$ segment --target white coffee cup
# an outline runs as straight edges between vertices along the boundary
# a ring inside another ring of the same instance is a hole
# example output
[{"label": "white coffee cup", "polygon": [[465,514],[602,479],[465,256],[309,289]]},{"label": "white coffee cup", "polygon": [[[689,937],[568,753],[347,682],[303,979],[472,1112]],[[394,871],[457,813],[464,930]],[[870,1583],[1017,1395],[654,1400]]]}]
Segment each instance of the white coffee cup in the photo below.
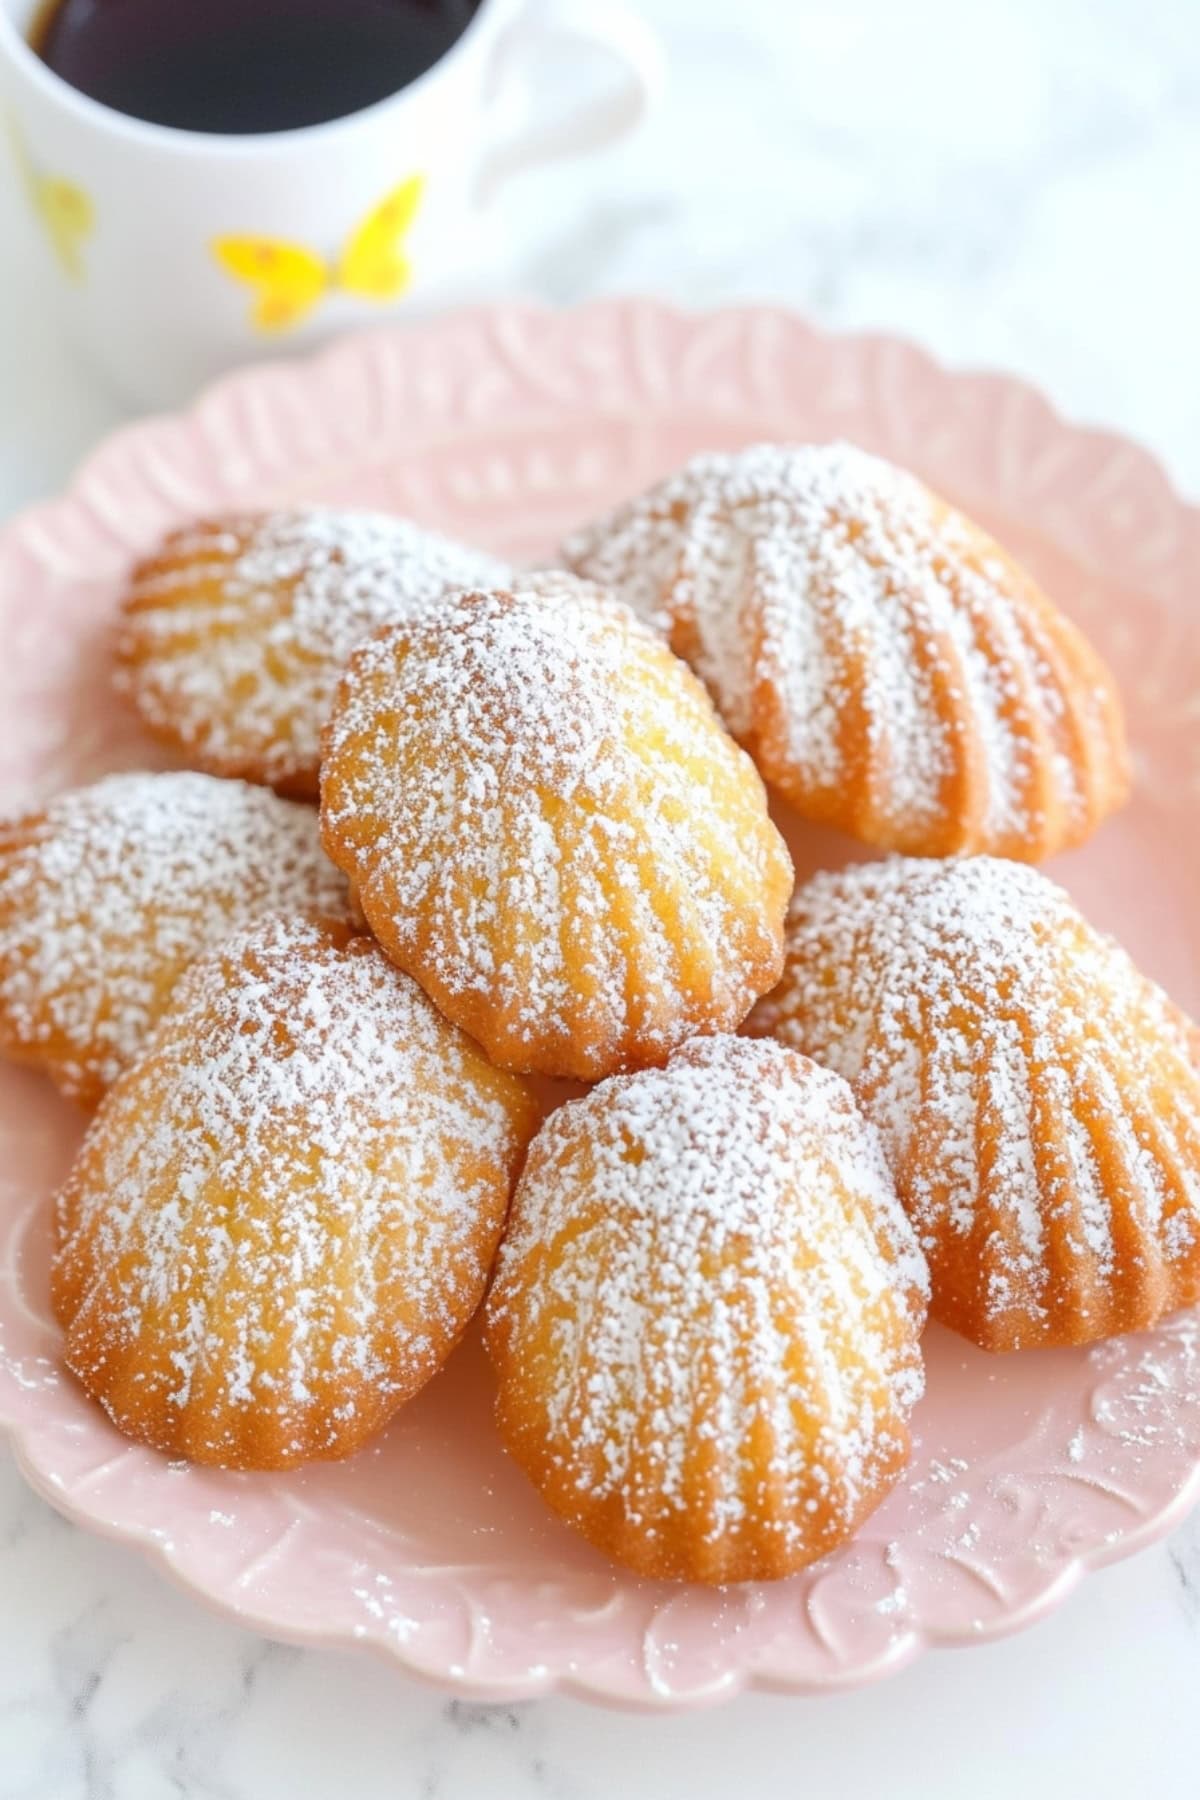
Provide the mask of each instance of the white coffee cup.
[{"label": "white coffee cup", "polygon": [[[98,103],[70,86],[41,62],[26,40],[37,0],[0,0],[0,99],[17,172],[44,244],[48,274],[70,333],[130,397],[153,404],[174,403],[226,366],[282,347],[290,350],[402,307],[425,310],[460,291],[484,210],[505,178],[523,168],[597,147],[628,132],[644,114],[660,72],[655,41],[644,25],[612,0],[484,0],[459,41],[424,75],[385,99],[347,116],[311,127],[256,135],[218,135],[149,124]],[[530,121],[506,136],[499,126],[540,43],[607,58],[615,79],[610,86],[566,115]]]}]

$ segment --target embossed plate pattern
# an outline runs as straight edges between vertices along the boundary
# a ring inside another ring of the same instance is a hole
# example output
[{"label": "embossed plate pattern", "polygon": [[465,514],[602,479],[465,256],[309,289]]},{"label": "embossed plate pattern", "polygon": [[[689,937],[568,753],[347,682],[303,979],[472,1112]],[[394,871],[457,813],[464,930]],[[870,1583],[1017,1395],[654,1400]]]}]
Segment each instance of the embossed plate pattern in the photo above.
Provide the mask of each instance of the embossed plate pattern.
[{"label": "embossed plate pattern", "polygon": [[[1200,873],[1192,851],[1200,802],[1200,516],[1179,503],[1151,459],[1127,442],[1064,425],[1031,389],[1001,377],[945,373],[910,346],[880,338],[828,338],[781,311],[747,309],[687,317],[650,302],[612,302],[558,314],[522,307],[464,312],[422,328],[349,339],[310,363],[265,366],[220,383],[188,415],[138,424],[108,440],[66,495],[15,520],[0,539],[0,806],[155,755],[106,694],[105,638],[124,569],[171,524],[216,507],[304,498],[394,508],[504,552],[545,555],[564,528],[700,450],[766,438],[846,436],[910,466],[973,512],[1027,560],[1118,666],[1128,700],[1139,779],[1134,804],[1056,871],[1083,904],[1193,1011],[1200,1009]],[[990,1359],[943,1332],[928,1335],[929,1391],[916,1416],[917,1449],[908,1477],[852,1545],[789,1583],[717,1592],[643,1584],[613,1569],[550,1518],[497,1448],[488,1424],[488,1380],[476,1343],[359,1459],[302,1475],[254,1478],[181,1467],[123,1442],[62,1371],[46,1298],[47,1198],[78,1141],[79,1119],[30,1074],[0,1071],[0,1415],[30,1482],[78,1524],[140,1545],[196,1594],[266,1633],[300,1642],[370,1646],[412,1672],[476,1698],[515,1699],[558,1689],[617,1704],[674,1707],[722,1700],[746,1687],[803,1693],[861,1683],[902,1665],[924,1647],[972,1642],[1026,1625],[1063,1598],[1085,1570],[1129,1553],[1172,1525],[1200,1489],[1200,1339],[1194,1314],[1094,1350]],[[791,830],[802,870],[847,859],[845,839]]]}]

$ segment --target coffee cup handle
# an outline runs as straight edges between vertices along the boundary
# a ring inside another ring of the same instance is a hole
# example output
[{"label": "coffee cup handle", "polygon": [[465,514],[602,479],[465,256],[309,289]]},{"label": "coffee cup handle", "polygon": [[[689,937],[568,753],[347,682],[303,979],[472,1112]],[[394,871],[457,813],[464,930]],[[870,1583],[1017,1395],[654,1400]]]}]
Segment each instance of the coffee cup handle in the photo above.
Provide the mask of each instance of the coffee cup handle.
[{"label": "coffee cup handle", "polygon": [[661,91],[664,73],[660,44],[650,28],[617,0],[606,0],[602,8],[592,0],[543,0],[536,10],[514,22],[497,45],[489,75],[490,109],[497,114],[511,98],[515,75],[530,50],[542,48],[603,58],[613,66],[616,78],[606,91],[586,101],[568,115],[532,123],[501,139],[485,152],[476,176],[476,201],[484,206],[513,175],[602,147],[628,134],[639,124]]}]

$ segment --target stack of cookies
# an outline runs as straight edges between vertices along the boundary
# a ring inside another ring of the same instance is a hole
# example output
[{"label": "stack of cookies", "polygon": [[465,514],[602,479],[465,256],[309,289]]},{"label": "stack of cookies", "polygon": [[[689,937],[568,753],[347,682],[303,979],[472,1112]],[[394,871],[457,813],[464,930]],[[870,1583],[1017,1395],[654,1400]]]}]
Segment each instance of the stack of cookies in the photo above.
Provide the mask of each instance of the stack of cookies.
[{"label": "stack of cookies", "polygon": [[[844,1542],[894,1485],[907,1461],[927,1313],[992,1351],[1091,1342],[1200,1299],[1200,1034],[1032,865],[1089,835],[1127,795],[1128,763],[1117,687],[1095,652],[1010,556],[914,478],[850,446],[770,446],[702,458],[568,540],[558,569],[522,573],[404,521],[317,509],[207,520],[178,531],[133,574],[115,640],[115,681],[185,769],[113,776],[0,827],[0,1049],[41,1068],[95,1114],[56,1207],[53,1289],[69,1367],[124,1432],[169,1454],[240,1469],[278,1468],[354,1452],[441,1367],[482,1303],[502,1439],[556,1512],[615,1558],[650,1576],[718,1582],[784,1576]],[[836,826],[892,857],[819,876],[798,891],[775,813]]]}]

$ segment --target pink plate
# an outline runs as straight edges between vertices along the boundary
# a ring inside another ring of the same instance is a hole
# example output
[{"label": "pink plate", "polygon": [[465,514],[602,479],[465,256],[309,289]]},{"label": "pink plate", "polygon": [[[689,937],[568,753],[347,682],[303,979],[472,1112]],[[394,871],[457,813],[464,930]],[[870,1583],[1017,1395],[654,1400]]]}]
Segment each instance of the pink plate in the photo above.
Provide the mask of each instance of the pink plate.
[{"label": "pink plate", "polygon": [[[701,450],[757,439],[847,437],[910,466],[969,509],[1026,559],[1117,665],[1128,701],[1139,776],[1134,804],[1057,871],[1084,905],[1193,1011],[1200,1009],[1200,863],[1194,854],[1200,781],[1200,516],[1181,505],[1150,458],[1127,442],[1065,426],[1028,387],[992,376],[946,374],[909,345],[877,338],[829,339],[781,311],[741,310],[689,317],[652,303],[618,302],[558,314],[525,307],[478,311],[345,341],[311,363],[262,367],[222,382],[187,415],[139,424],[115,436],[88,462],[68,496],[18,518],[0,540],[0,805],[7,807],[153,753],[107,697],[104,639],[127,563],[174,523],[212,508],[306,498],[392,508],[504,552],[545,555],[565,528]],[[364,1644],[460,1694],[499,1701],[564,1689],[594,1700],[661,1708],[717,1701],[748,1687],[804,1693],[862,1683],[901,1666],[925,1646],[972,1643],[1028,1624],[1064,1598],[1085,1570],[1130,1553],[1176,1522],[1200,1489],[1200,1340],[1196,1315],[1094,1350],[991,1359],[942,1331],[928,1335],[929,1383],[909,1476],[851,1546],[789,1583],[715,1591],[657,1586],[623,1575],[552,1520],[494,1443],[487,1376],[474,1342],[371,1450],[349,1463],[285,1477],[238,1476],[179,1466],[124,1442],[61,1370],[46,1284],[48,1196],[78,1141],[79,1119],[33,1076],[0,1075],[0,1412],[27,1477],[63,1513],[92,1529],[138,1544],[203,1599],[272,1636],[313,1644]],[[806,866],[845,860],[846,841],[812,832],[802,837]]]}]

